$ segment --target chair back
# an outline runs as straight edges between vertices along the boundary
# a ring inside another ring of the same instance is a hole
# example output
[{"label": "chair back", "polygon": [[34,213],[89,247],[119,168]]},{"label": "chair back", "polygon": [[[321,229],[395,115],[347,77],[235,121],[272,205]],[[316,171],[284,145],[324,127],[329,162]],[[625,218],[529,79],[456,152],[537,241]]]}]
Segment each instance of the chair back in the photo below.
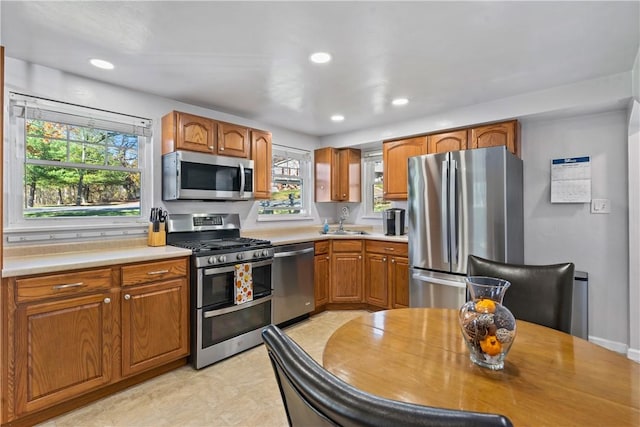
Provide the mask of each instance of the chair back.
[{"label": "chair back", "polygon": [[472,255],[468,255],[468,276],[485,276],[499,278],[512,282],[506,293],[503,302],[517,319],[528,321],[568,333],[571,332],[572,303],[574,272],[574,263],[565,263],[549,265],[522,265],[501,263]]},{"label": "chair back", "polygon": [[513,426],[508,418],[500,415],[470,412],[429,407],[381,398],[357,389],[338,378],[326,370],[275,325],[270,325],[263,329],[262,336],[274,370],[290,426],[474,426]]}]

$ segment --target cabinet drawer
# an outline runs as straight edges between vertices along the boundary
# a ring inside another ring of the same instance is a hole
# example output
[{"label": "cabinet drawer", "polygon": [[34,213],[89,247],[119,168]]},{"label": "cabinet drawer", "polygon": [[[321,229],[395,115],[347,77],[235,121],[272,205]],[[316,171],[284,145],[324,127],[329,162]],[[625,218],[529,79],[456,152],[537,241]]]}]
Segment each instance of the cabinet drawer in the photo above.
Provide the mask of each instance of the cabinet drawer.
[{"label": "cabinet drawer", "polygon": [[60,296],[72,295],[91,291],[107,289],[111,288],[111,269],[100,269],[94,270],[42,276],[16,280],[17,296],[17,302],[25,302]]},{"label": "cabinet drawer", "polygon": [[187,275],[188,262],[187,258],[169,260],[133,265],[122,266],[122,286],[127,286],[138,285],[144,283],[173,278],[183,277]]},{"label": "cabinet drawer", "polygon": [[358,252],[362,250],[362,240],[332,240],[332,250],[335,252]]},{"label": "cabinet drawer", "polygon": [[314,251],[315,255],[326,254],[329,252],[329,242],[330,241],[327,240],[323,241],[319,241],[315,242],[314,249]]},{"label": "cabinet drawer", "polygon": [[407,256],[408,252],[408,244],[406,243],[391,242],[385,241],[380,241],[366,240],[366,251],[371,252],[392,255]]}]

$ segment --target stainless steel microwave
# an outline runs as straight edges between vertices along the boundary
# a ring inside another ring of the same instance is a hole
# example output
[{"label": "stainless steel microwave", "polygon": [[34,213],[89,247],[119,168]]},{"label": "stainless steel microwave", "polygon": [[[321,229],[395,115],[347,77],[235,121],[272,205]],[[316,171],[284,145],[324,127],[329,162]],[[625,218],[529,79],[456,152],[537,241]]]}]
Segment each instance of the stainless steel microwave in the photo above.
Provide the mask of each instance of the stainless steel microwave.
[{"label": "stainless steel microwave", "polygon": [[162,156],[162,186],[163,200],[248,200],[253,199],[253,174],[254,164],[253,160],[187,151],[176,151]]}]

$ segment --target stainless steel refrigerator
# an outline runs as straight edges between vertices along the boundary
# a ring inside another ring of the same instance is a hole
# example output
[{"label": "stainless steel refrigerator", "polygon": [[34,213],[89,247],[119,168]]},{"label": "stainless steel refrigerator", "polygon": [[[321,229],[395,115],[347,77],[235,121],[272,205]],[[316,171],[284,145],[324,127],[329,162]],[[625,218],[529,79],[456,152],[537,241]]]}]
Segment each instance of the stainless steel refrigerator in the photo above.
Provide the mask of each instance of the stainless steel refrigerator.
[{"label": "stainless steel refrigerator", "polygon": [[471,254],[501,262],[524,263],[523,228],[523,184],[522,161],[508,151],[504,146],[410,157],[408,163],[408,221],[410,280],[410,307],[435,307],[458,308],[464,303],[466,296],[464,278],[467,272],[467,256]]}]

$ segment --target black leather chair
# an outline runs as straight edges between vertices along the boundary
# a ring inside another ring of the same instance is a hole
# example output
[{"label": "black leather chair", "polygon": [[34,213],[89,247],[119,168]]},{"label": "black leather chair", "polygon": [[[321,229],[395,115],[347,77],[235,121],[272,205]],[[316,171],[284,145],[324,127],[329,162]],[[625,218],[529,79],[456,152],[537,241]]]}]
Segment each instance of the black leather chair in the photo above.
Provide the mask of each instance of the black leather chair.
[{"label": "black leather chair", "polygon": [[571,331],[572,302],[574,274],[574,263],[565,263],[549,265],[522,265],[501,263],[472,255],[468,256],[468,276],[483,276],[499,278],[511,282],[511,286],[506,291],[503,303],[513,314],[518,319],[535,323],[568,333]]},{"label": "black leather chair", "polygon": [[327,371],[276,326],[270,325],[263,329],[262,336],[272,363],[290,426],[513,426],[509,419],[501,415],[470,412],[429,407],[385,399],[366,393],[351,386]]}]

